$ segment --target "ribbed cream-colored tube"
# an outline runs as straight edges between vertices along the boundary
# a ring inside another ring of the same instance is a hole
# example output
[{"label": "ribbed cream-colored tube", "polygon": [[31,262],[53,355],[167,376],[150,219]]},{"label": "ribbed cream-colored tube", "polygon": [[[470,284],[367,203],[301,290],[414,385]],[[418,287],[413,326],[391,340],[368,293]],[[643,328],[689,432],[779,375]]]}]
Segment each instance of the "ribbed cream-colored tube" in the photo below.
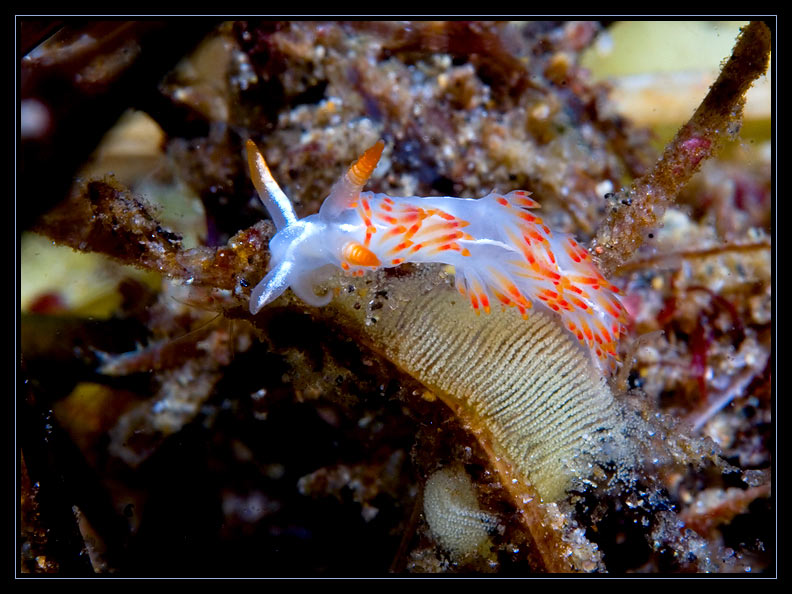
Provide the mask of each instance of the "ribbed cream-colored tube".
[{"label": "ribbed cream-colored tube", "polygon": [[387,285],[384,295],[366,291],[364,281],[359,280],[336,296],[331,307],[341,316],[359,325],[367,343],[437,394],[497,456],[504,458],[516,476],[533,487],[545,502],[560,500],[573,478],[586,478],[593,462],[604,460],[612,449],[603,446],[620,421],[608,386],[586,351],[552,314],[530,309],[527,321],[512,309],[477,316],[469,303],[448,285],[430,282],[419,274]]},{"label": "ribbed cream-colored tube", "polygon": [[476,496],[472,481],[461,466],[443,468],[436,471],[427,479],[424,488],[424,515],[432,533],[445,549],[458,559],[473,554],[488,555],[490,546],[489,532],[497,526],[496,517],[480,509]]}]

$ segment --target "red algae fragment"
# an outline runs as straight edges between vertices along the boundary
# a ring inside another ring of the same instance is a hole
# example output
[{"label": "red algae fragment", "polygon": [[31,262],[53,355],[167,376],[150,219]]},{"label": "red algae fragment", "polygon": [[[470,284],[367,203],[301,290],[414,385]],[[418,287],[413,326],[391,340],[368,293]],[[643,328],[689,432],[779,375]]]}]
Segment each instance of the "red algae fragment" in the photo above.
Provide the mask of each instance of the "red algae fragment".
[{"label": "red algae fragment", "polygon": [[183,249],[180,236],[159,223],[151,207],[142,199],[109,178],[103,181],[91,181],[78,187],[67,200],[41,218],[34,229],[59,243],[81,251],[102,253],[118,261],[141,269],[155,271],[176,280],[220,290],[239,290],[244,296],[246,285],[254,284],[255,278],[247,279],[251,269],[265,269],[268,258],[267,244],[271,232],[268,223],[262,222],[240,231],[229,240],[228,244],[217,248],[203,247]]},{"label": "red algae fragment", "polygon": [[661,158],[649,173],[635,181],[630,189],[614,194],[609,215],[598,231],[591,245],[600,257],[603,272],[607,277],[629,260],[643,243],[648,232],[658,227],[666,210],[703,161],[711,156],[727,141],[733,138],[740,129],[745,93],[757,77],[765,73],[768,65],[771,46],[771,32],[763,22],[753,22],[742,30],[731,56],[707,95],[691,118],[680,130],[674,139],[666,148]]}]

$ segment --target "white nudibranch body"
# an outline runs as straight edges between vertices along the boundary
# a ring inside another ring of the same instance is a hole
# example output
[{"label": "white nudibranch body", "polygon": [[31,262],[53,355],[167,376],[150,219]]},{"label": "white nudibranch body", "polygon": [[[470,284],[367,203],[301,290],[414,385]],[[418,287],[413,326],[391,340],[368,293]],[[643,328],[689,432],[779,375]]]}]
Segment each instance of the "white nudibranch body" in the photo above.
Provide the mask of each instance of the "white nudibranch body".
[{"label": "white nudibranch body", "polygon": [[289,288],[309,305],[324,306],[333,298],[330,292],[318,296],[313,287],[329,276],[329,268],[340,268],[355,276],[382,267],[395,267],[404,262],[421,263],[437,262],[454,266],[456,288],[469,299],[475,311],[489,313],[493,303],[517,308],[524,316],[535,300],[560,315],[565,327],[587,346],[601,369],[611,369],[616,361],[616,343],[625,329],[626,316],[616,288],[601,275],[586,250],[569,235],[552,232],[532,210],[540,207],[527,191],[513,191],[505,195],[492,193],[477,200],[452,197],[395,197],[361,191],[381,156],[384,145],[382,140],[366,151],[336,184],[316,214],[298,220],[290,201],[274,180],[261,153],[250,140],[246,147],[253,182],[278,231],[270,243],[271,269],[251,293],[250,310],[253,315]]}]

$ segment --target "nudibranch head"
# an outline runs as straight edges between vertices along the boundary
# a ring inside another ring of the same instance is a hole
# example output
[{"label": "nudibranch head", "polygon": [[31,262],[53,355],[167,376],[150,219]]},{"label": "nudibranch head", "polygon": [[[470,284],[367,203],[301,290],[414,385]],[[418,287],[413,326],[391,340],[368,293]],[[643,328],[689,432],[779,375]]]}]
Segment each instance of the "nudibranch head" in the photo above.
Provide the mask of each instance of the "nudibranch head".
[{"label": "nudibranch head", "polygon": [[254,184],[277,229],[277,233],[270,242],[271,262],[270,271],[251,293],[250,311],[254,314],[291,287],[300,298],[310,305],[323,306],[329,302],[331,294],[318,295],[313,288],[325,275],[323,268],[334,266],[349,270],[379,267],[380,263],[376,255],[357,239],[366,228],[351,206],[357,199],[363,186],[375,168],[384,146],[381,141],[366,151],[338,182],[317,214],[298,220],[291,203],[275,181],[263,157],[253,142],[248,139],[247,146],[248,161]]},{"label": "nudibranch head", "polygon": [[314,289],[334,266],[355,275],[379,268],[397,266],[403,262],[448,264],[454,266],[457,290],[468,298],[476,313],[492,311],[493,304],[517,308],[524,317],[535,301],[560,315],[565,328],[586,345],[601,368],[612,368],[616,360],[616,343],[625,329],[626,313],[618,297],[618,289],[601,275],[586,250],[568,235],[552,232],[542,219],[531,211],[540,206],[525,190],[501,195],[493,193],[476,200],[448,197],[394,197],[362,191],[375,169],[385,146],[381,140],[364,152],[335,185],[317,213],[298,221],[290,202],[275,181],[263,157],[251,140],[247,142],[248,160],[254,184],[278,231],[270,243],[271,270],[251,293],[250,311],[254,314],[289,288],[310,305],[319,306],[329,303],[330,294],[318,295]]}]

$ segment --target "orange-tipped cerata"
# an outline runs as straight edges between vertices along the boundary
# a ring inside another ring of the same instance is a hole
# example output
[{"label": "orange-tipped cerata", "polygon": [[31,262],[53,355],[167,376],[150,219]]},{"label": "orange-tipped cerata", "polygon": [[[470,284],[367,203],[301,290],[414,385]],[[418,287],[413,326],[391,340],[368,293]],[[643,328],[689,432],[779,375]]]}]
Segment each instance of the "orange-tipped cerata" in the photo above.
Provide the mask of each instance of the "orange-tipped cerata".
[{"label": "orange-tipped cerata", "polygon": [[379,259],[374,252],[370,250],[364,245],[355,241],[346,243],[342,250],[342,255],[347,263],[357,266],[377,267],[381,264]]}]

